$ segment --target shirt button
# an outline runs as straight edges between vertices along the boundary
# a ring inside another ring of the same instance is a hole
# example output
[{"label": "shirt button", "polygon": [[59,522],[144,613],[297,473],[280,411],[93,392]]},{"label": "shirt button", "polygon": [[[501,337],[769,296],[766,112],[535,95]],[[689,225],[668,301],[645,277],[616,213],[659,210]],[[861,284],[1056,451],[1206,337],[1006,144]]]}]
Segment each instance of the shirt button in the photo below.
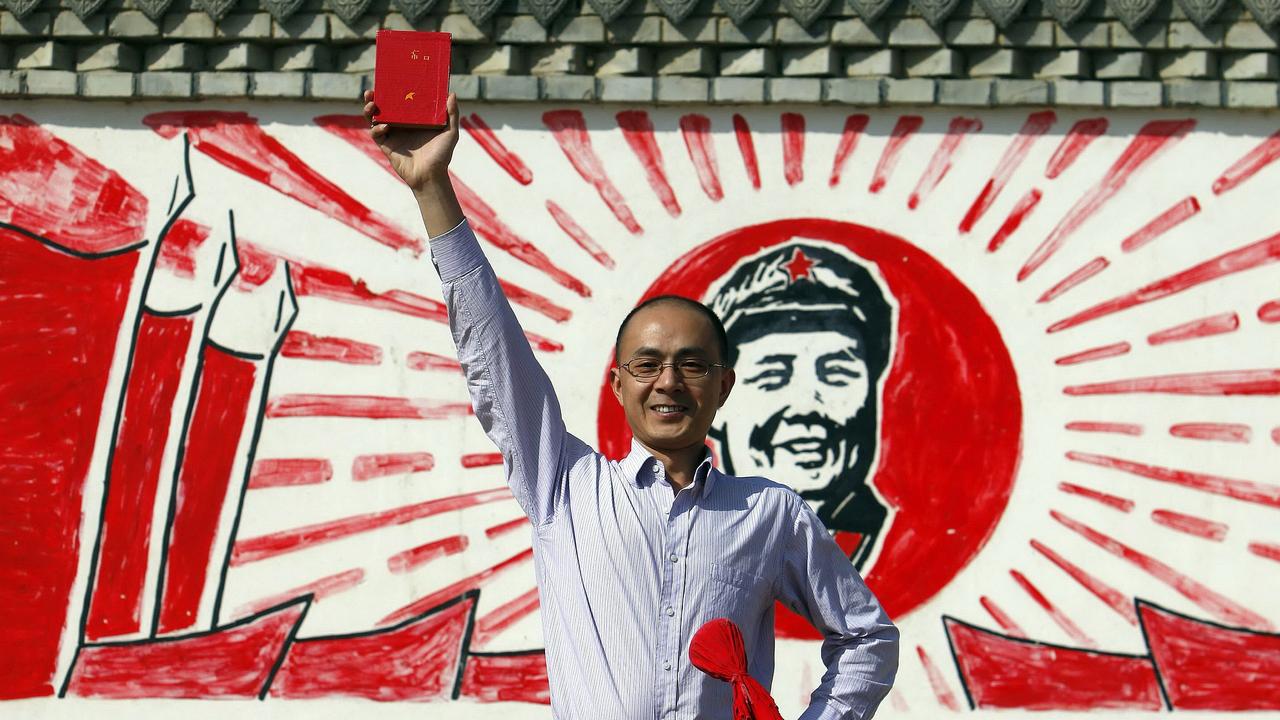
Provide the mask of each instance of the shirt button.
[{"label": "shirt button", "polygon": [[668,617],[674,616],[675,612],[673,608],[673,607],[670,607],[670,606],[666,608],[665,613]]},{"label": "shirt button", "polygon": [[672,553],[669,558],[671,563],[676,563],[678,560],[678,556],[674,553]]},{"label": "shirt button", "polygon": [[671,664],[668,660],[667,662],[664,662],[663,667],[664,670],[669,671],[671,668]]}]

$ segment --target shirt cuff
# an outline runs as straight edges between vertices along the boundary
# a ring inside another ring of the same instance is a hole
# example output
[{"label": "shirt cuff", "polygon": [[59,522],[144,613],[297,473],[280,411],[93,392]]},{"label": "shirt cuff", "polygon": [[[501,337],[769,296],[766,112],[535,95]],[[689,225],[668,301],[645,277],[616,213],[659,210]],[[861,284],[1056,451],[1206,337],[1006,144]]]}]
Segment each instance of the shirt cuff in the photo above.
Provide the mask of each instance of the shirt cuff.
[{"label": "shirt cuff", "polygon": [[442,282],[448,282],[467,274],[484,263],[485,257],[468,222],[465,218],[453,228],[429,241],[432,261],[436,268]]}]

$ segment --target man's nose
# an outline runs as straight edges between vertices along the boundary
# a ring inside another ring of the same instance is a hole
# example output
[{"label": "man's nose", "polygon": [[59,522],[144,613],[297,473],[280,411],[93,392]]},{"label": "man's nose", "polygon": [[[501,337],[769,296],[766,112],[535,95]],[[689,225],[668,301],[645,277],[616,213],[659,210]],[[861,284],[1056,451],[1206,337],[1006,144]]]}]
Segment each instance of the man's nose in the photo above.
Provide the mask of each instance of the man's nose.
[{"label": "man's nose", "polygon": [[659,375],[654,380],[654,384],[656,388],[664,390],[678,388],[684,384],[684,380],[674,364],[664,364],[660,369]]}]

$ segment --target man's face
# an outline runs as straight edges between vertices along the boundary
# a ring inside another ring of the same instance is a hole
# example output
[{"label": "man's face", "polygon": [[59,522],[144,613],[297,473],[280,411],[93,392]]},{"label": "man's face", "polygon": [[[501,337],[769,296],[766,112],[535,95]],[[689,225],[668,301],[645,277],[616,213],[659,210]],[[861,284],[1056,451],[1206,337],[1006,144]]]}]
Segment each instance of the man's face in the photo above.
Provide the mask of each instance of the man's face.
[{"label": "man's face", "polygon": [[854,463],[859,445],[849,425],[867,405],[872,387],[860,339],[832,331],[794,333],[773,333],[740,345],[736,366],[743,378],[738,394],[738,411],[723,421],[723,437],[736,474],[759,474],[789,485],[799,492],[823,489]]},{"label": "man's face", "polygon": [[[650,380],[637,379],[624,369],[616,367],[611,371],[611,385],[636,440],[651,450],[674,451],[702,445],[717,411],[726,400],[734,382],[733,370],[713,367],[705,377],[685,379],[673,367],[664,367],[658,377]],[[660,303],[643,309],[633,317],[625,329],[618,348],[620,361],[625,363],[638,358],[650,359],[662,363],[678,363],[683,360],[699,360],[709,363],[721,363],[714,331],[709,321],[695,310],[673,303]]]}]

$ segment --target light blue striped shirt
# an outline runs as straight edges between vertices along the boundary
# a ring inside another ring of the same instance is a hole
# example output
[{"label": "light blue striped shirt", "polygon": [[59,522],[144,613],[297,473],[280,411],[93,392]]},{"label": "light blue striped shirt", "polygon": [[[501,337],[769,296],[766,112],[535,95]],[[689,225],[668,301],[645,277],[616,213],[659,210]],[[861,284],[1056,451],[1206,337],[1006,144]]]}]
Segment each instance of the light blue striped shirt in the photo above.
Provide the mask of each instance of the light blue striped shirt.
[{"label": "light blue striped shirt", "polygon": [[431,242],[432,258],[441,277],[451,328],[477,417],[502,454],[510,488],[533,524],[533,545],[554,717],[564,720],[726,720],[733,715],[730,685],[699,672],[687,659],[691,634],[712,618],[727,617],[741,627],[751,675],[769,688],[774,670],[774,604],[777,599],[811,621],[823,634],[822,659],[828,668],[801,719],[870,718],[892,685],[898,661],[898,632],[811,508],[791,489],[763,478],[725,476],[704,459],[691,485],[674,494],[661,463],[636,442],[625,460],[612,462],[566,431],[553,386],[537,361],[467,221]]}]

